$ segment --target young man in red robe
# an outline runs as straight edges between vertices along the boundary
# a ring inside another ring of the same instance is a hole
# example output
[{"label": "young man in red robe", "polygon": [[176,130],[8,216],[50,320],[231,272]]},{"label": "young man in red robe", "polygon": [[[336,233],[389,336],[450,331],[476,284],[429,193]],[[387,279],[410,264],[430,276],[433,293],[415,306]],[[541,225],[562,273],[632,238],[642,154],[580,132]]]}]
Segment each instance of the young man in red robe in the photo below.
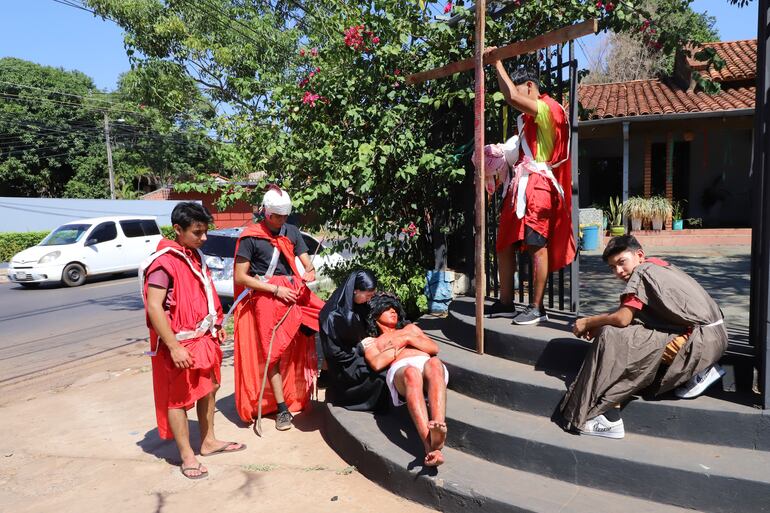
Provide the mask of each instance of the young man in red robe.
[{"label": "young man in red robe", "polygon": [[213,220],[206,208],[196,203],[186,202],[177,205],[172,212],[171,218],[177,240],[162,239],[156,251],[143,264],[139,272],[150,334],[154,395],[159,436],[163,439],[175,439],[182,459],[181,473],[189,479],[207,478],[208,471],[196,458],[190,443],[187,410],[197,403],[197,411],[201,440],[200,456],[240,451],[246,448],[244,444],[220,441],[214,435],[215,394],[219,387],[222,356],[220,345],[226,335],[220,324],[222,320],[222,309],[200,249],[206,239],[208,224]]},{"label": "young man in red robe", "polygon": [[[315,280],[314,268],[300,231],[294,226],[286,223],[292,207],[289,195],[276,186],[272,186],[263,197],[264,220],[246,228],[237,242],[234,275],[234,295],[240,299],[235,308],[235,390],[236,408],[241,419],[249,423],[257,417],[260,391],[265,371],[268,377],[268,388],[263,392],[262,412],[267,414],[277,411],[276,429],[285,430],[292,428],[292,412],[300,411],[308,405],[314,380],[317,374],[317,360],[314,333],[319,330],[318,315],[325,303],[309,290],[305,283]],[[274,333],[272,349],[269,342]],[[241,298],[244,288],[248,292]]]},{"label": "young man in red robe", "polygon": [[[548,319],[542,302],[549,272],[556,272],[573,261],[576,251],[571,219],[572,201],[572,185],[569,138],[570,132],[567,116],[562,106],[546,94],[540,94],[537,71],[519,68],[509,77],[501,61],[495,61],[499,86],[508,103],[523,114],[518,119],[520,148],[519,158],[514,167],[514,175],[507,189],[500,217],[496,247],[498,256],[501,290],[500,299],[487,311],[488,315],[515,314],[513,324],[526,325],[536,324]],[[516,260],[514,251],[526,251],[532,255],[534,291],[529,305],[524,311],[516,313],[513,304],[513,280]]]}]

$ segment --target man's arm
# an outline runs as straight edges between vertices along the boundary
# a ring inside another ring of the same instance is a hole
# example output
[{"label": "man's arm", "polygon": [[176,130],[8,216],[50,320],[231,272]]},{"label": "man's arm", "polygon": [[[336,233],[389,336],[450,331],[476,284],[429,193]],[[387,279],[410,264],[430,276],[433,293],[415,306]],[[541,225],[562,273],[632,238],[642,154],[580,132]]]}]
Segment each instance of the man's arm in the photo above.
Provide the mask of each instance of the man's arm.
[{"label": "man's arm", "polygon": [[248,274],[250,267],[250,261],[242,256],[237,256],[234,268],[234,278],[235,284],[261,292],[270,294],[288,303],[295,303],[297,299],[297,295],[295,291],[289,288],[280,286],[262,281]]},{"label": "man's arm", "polygon": [[378,338],[371,341],[364,351],[364,358],[369,367],[376,372],[383,370],[390,366],[395,359],[400,349],[391,341],[385,341]]},{"label": "man's arm", "polygon": [[424,352],[432,356],[438,355],[439,349],[437,343],[430,338],[417,326],[413,324],[410,324],[397,332],[405,339],[406,345]]},{"label": "man's arm", "polygon": [[516,109],[526,114],[536,116],[538,108],[536,100],[523,95],[519,94],[503,65],[502,61],[499,60],[495,62],[499,87],[507,102]]},{"label": "man's arm", "polygon": [[620,306],[615,312],[577,319],[572,330],[575,336],[590,339],[594,338],[597,329],[606,325],[623,328],[629,326],[634,317],[635,310],[626,306]]},{"label": "man's arm", "polygon": [[192,358],[187,350],[178,342],[174,333],[170,325],[163,306],[168,289],[153,285],[149,285],[147,293],[147,313],[153,328],[158,335],[160,339],[168,348],[175,366],[178,368],[187,368],[191,367],[193,363]]},{"label": "man's arm", "polygon": [[307,252],[300,254],[299,258],[304,268],[305,272],[303,276],[303,281],[310,283],[309,282],[315,281],[315,270],[311,259]]}]

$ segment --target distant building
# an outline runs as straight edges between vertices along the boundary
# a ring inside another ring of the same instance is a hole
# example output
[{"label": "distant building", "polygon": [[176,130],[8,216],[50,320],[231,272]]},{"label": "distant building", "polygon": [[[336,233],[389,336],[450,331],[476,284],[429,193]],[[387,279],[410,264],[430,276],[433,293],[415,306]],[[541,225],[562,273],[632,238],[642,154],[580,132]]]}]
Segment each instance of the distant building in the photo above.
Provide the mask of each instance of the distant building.
[{"label": "distant building", "polygon": [[[757,40],[737,41],[708,43],[726,63],[721,70],[706,70],[706,64],[679,52],[676,57],[674,75],[670,77],[616,83],[580,85],[578,95],[581,105],[579,133],[580,206],[607,205],[610,195],[619,197],[663,195],[673,200],[685,200],[685,218],[702,218],[704,227],[750,227],[750,177],[755,89]],[[692,73],[699,73],[721,84],[721,93],[712,96],[696,88]]]}]

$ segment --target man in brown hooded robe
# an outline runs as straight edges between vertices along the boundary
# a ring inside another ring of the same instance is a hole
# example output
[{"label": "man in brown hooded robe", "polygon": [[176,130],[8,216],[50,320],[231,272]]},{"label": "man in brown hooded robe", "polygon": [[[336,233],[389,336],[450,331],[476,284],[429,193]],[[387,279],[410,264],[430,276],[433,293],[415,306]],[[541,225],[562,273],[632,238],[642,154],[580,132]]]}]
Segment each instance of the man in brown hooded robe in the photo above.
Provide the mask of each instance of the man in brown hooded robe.
[{"label": "man in brown hooded robe", "polygon": [[575,380],[571,385],[559,408],[567,429],[578,430],[581,434],[623,439],[624,428],[619,409],[634,394],[644,389],[656,395],[676,388],[675,394],[681,398],[695,398],[725,373],[717,364],[727,346],[728,339],[721,311],[709,294],[692,278],[679,269],[660,259],[647,257],[638,241],[629,234],[611,239],[603,254],[603,259],[618,278],[626,282],[619,309],[612,313],[577,319],[573,328],[574,335],[594,341]]}]

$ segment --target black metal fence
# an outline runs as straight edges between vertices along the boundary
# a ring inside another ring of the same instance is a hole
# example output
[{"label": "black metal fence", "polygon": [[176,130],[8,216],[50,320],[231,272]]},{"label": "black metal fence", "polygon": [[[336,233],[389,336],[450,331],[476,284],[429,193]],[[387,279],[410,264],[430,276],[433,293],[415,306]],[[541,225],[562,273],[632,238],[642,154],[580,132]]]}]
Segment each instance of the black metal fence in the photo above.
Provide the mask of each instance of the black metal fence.
[{"label": "black metal fence", "polygon": [[[577,113],[577,61],[574,54],[574,41],[567,43],[541,49],[542,60],[538,63],[545,73],[541,77],[541,89],[564,106],[567,100],[567,113],[570,121],[571,139],[570,149],[572,158],[572,209],[573,231],[578,241],[579,207],[577,161],[578,138],[577,131],[578,118]],[[545,291],[544,304],[547,308],[577,313],[579,306],[579,256],[572,264],[556,272],[550,273]],[[498,222],[502,202],[501,191],[497,191],[487,202],[486,287],[488,297],[498,297],[500,292],[497,255],[495,250]],[[514,290],[514,301],[521,303],[529,303],[533,294],[532,265],[529,253],[517,253],[517,286]]]}]

